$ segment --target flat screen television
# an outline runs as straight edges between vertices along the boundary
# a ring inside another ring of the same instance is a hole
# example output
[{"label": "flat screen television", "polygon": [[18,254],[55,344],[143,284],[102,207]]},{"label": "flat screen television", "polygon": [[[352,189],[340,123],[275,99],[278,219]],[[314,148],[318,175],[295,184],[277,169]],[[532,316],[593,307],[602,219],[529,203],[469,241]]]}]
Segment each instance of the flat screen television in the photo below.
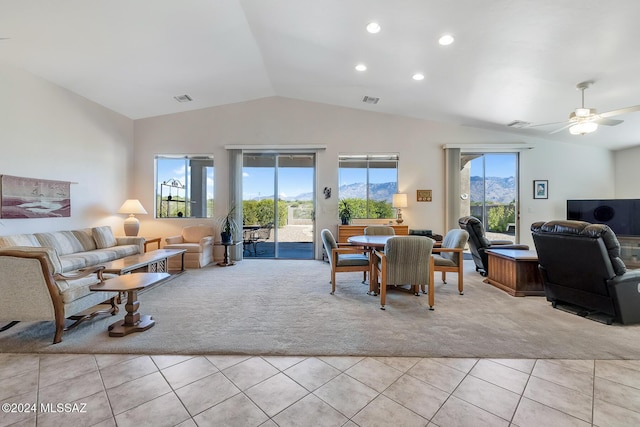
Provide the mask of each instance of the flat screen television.
[{"label": "flat screen television", "polygon": [[640,236],[640,199],[610,199],[608,200],[567,200],[567,219],[572,220],[579,220],[588,222],[608,225],[617,235],[628,236]]}]

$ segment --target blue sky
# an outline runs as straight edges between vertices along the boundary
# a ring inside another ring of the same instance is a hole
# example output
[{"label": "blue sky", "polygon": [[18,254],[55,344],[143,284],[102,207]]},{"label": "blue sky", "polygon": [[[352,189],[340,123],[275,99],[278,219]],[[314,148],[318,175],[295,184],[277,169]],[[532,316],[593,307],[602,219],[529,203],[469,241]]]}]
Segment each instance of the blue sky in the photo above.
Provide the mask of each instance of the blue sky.
[{"label": "blue sky", "polygon": [[[179,180],[182,184],[186,184],[185,171],[185,159],[172,159],[164,158],[156,162],[157,168],[158,189],[161,183],[173,179]],[[214,181],[212,176],[207,178],[208,194],[207,192],[208,198],[212,198],[213,196]]]},{"label": "blue sky", "polygon": [[[279,169],[279,192],[282,197],[290,197],[313,191],[313,168],[300,168],[288,167]],[[274,194],[274,168],[244,168],[243,181],[243,199],[250,199],[258,197],[270,196]],[[498,177],[507,177],[514,176],[516,168],[516,154],[495,153],[485,155],[486,169],[487,176]],[[165,159],[158,163],[158,183],[171,179],[177,179],[184,184],[185,180],[184,169],[184,159]],[[347,185],[361,182],[365,182],[365,169],[351,168],[343,168],[340,173],[339,185]],[[370,183],[377,183],[391,182],[397,180],[397,173],[395,169],[370,169]],[[471,176],[482,176],[482,162],[479,158],[472,161]],[[210,177],[208,184],[213,188],[213,179]],[[332,189],[337,194],[338,189]]]},{"label": "blue sky", "polygon": [[[282,167],[278,169],[278,178],[279,184],[278,189],[280,197],[291,197],[306,193],[311,193],[313,190],[313,168],[308,168]],[[262,168],[252,167],[250,168],[244,168],[243,177],[243,199],[247,200],[267,196],[272,196],[274,193],[274,168]]]},{"label": "blue sky", "polygon": [[[487,177],[511,177],[515,176],[517,155],[514,153],[491,153],[485,155],[485,172]],[[483,176],[482,165],[482,158],[480,157],[475,159],[471,163],[471,176]]]}]

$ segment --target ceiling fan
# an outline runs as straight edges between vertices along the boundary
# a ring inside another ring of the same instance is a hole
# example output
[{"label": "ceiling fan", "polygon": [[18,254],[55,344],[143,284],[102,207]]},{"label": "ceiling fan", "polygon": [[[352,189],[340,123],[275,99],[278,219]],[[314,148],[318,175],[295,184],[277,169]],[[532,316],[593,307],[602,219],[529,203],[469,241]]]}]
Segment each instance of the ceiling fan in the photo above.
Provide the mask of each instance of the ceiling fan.
[{"label": "ceiling fan", "polygon": [[577,84],[576,88],[581,91],[582,101],[581,107],[570,113],[569,118],[567,121],[528,126],[535,127],[563,123],[563,126],[550,132],[550,134],[555,134],[569,128],[570,133],[574,135],[582,135],[594,132],[598,127],[598,125],[615,126],[623,122],[623,120],[609,118],[616,116],[637,111],[640,111],[640,105],[613,110],[602,113],[597,113],[596,109],[592,108],[585,108],[584,97],[584,91],[592,85],[595,81],[589,80]]}]

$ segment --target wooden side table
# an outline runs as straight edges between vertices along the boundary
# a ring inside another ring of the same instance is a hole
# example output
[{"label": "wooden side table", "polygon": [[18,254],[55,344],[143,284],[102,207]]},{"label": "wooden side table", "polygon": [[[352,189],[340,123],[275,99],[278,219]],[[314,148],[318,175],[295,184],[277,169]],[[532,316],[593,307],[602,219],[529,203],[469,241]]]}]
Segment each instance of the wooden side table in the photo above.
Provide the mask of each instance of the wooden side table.
[{"label": "wooden side table", "polygon": [[229,247],[232,246],[236,246],[243,243],[244,242],[238,241],[240,242],[224,243],[226,242],[219,243],[225,247],[224,252],[224,258],[222,262],[217,263],[217,265],[224,267],[231,266],[235,265],[235,261],[231,261],[229,258]]},{"label": "wooden side table", "polygon": [[157,244],[157,249],[160,249],[161,243],[161,238],[159,237],[155,237],[151,238],[145,238],[144,247],[145,254],[148,250],[147,245],[150,244]]}]

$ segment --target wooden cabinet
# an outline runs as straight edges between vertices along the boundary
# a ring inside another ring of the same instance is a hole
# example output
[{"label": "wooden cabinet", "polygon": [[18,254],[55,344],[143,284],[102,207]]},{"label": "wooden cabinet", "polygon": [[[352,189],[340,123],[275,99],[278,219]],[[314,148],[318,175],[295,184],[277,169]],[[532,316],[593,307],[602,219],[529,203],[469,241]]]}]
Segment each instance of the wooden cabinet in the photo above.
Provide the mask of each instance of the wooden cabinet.
[{"label": "wooden cabinet", "polygon": [[[359,235],[364,235],[364,228],[370,225],[364,224],[360,225],[338,225],[338,243],[347,243],[347,239],[352,236]],[[409,230],[407,225],[391,225],[394,229],[396,235],[409,235]],[[374,224],[377,225],[387,225],[385,224]]]}]

